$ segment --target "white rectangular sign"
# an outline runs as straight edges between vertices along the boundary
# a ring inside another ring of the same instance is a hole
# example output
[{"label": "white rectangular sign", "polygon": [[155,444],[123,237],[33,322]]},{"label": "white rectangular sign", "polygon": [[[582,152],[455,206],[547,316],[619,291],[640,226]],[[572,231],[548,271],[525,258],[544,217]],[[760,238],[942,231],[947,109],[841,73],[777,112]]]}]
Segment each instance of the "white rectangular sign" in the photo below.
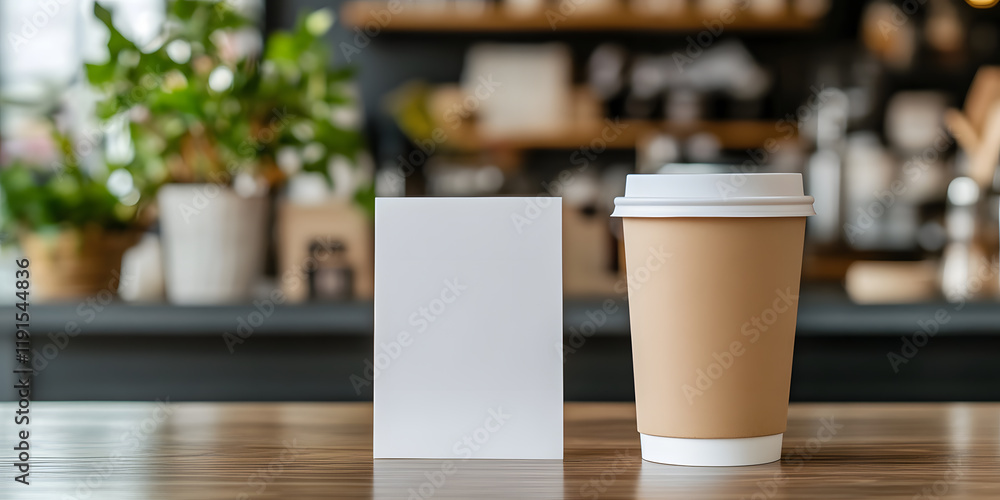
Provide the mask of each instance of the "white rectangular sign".
[{"label": "white rectangular sign", "polygon": [[563,458],[562,299],[561,199],[557,198],[380,198],[376,200],[375,298],[374,458],[503,459],[559,459]]}]

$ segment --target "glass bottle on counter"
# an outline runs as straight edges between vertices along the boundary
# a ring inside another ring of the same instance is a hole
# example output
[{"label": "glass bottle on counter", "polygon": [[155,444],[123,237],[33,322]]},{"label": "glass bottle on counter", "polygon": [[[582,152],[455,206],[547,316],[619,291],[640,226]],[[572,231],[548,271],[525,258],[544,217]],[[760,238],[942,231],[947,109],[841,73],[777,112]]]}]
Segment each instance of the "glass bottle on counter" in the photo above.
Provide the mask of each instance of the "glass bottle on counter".
[{"label": "glass bottle on counter", "polygon": [[311,260],[316,264],[308,270],[309,300],[326,302],[351,300],[353,296],[354,280],[354,271],[347,259],[346,252],[346,246],[339,240],[324,242],[316,239],[310,243],[309,253]]}]

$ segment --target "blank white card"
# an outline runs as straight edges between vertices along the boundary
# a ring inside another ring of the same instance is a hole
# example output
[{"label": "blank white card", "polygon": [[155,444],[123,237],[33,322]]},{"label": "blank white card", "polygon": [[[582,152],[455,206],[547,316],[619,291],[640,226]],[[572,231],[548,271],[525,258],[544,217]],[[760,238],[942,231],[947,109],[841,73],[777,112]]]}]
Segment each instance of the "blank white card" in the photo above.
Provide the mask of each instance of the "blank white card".
[{"label": "blank white card", "polygon": [[380,198],[376,200],[375,247],[374,458],[501,459],[562,459],[563,453],[561,198],[508,198]]}]

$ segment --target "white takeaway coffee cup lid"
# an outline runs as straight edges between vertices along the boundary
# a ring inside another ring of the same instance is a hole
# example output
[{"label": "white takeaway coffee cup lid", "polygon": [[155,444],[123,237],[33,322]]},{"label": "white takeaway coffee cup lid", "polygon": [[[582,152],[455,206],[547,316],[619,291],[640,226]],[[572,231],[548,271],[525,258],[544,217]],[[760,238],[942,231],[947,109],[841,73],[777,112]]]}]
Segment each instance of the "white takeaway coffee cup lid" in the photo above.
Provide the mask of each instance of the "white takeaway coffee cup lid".
[{"label": "white takeaway coffee cup lid", "polygon": [[801,173],[732,173],[728,174],[631,174],[627,176],[625,196],[615,198],[615,209],[611,217],[800,217],[816,215],[813,207],[814,197],[804,195]]}]

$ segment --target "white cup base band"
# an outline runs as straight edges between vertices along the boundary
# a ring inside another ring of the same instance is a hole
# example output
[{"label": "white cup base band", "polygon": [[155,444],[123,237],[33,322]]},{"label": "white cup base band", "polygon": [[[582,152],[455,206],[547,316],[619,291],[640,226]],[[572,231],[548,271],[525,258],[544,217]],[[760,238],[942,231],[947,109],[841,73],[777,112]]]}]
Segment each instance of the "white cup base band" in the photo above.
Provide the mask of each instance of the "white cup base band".
[{"label": "white cup base band", "polygon": [[691,466],[743,466],[770,463],[780,459],[783,434],[747,438],[715,439],[677,438],[640,434],[641,454],[643,460],[665,464]]}]

